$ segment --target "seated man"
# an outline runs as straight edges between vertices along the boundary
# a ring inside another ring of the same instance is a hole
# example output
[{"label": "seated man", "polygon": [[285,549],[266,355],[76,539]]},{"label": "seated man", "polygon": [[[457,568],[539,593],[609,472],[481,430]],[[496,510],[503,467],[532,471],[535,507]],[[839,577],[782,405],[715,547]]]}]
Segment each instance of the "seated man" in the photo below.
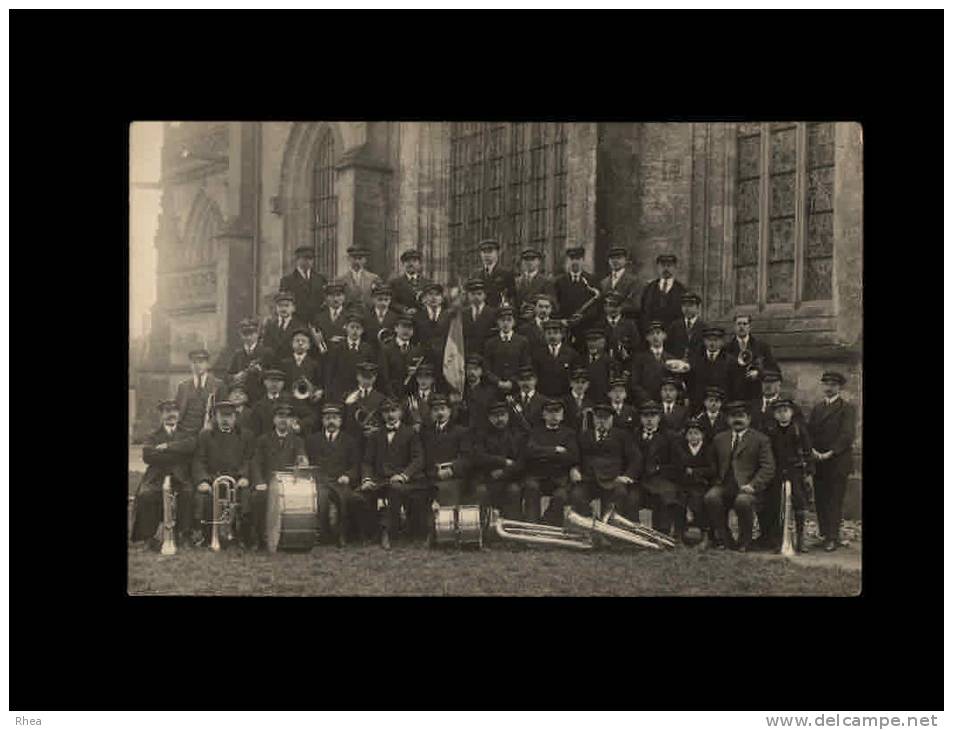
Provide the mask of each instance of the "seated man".
[{"label": "seated man", "polygon": [[570,470],[570,478],[576,484],[582,485],[586,490],[588,499],[599,498],[603,515],[613,506],[624,516],[634,515],[636,520],[640,502],[639,480],[642,466],[641,453],[635,446],[631,434],[613,427],[613,408],[607,404],[599,404],[594,407],[594,428],[582,432],[579,437],[580,465]]},{"label": "seated man", "polygon": [[563,405],[561,401],[553,399],[547,401],[543,407],[544,425],[531,430],[526,449],[526,478],[524,482],[525,511],[528,520],[536,522],[540,521],[541,496],[551,496],[550,502],[542,521],[555,525],[561,525],[563,521],[563,508],[568,501],[575,510],[584,513],[587,508],[587,491],[580,485],[571,487],[568,470],[579,462],[579,449],[576,434],[569,428],[563,426]]},{"label": "seated man", "polygon": [[[693,517],[693,525],[701,530],[703,537],[702,548],[709,546],[708,523],[704,503],[704,498],[715,470],[712,465],[712,447],[704,440],[704,427],[700,421],[693,419],[687,422],[684,437],[675,441],[673,449],[673,463],[678,484],[682,490],[681,503],[683,509],[690,509]],[[681,525],[687,525],[687,514],[680,518]],[[685,538],[683,534],[675,537],[679,539]]]},{"label": "seated man", "polygon": [[131,538],[134,542],[146,540],[150,548],[158,550],[161,546],[154,536],[163,518],[162,488],[165,477],[170,476],[172,489],[176,497],[175,537],[177,545],[184,547],[190,546],[193,509],[192,504],[192,486],[189,473],[189,467],[196,444],[196,436],[179,428],[179,409],[175,400],[162,400],[157,407],[161,423],[158,429],[144,438],[143,459],[147,467],[138,488],[135,505],[135,513]]},{"label": "seated man", "polygon": [[639,410],[641,427],[636,436],[637,442],[642,455],[643,466],[642,488],[646,503],[652,511],[652,528],[668,534],[674,521],[676,537],[682,533],[684,526],[680,523],[683,513],[680,491],[676,482],[677,476],[672,465],[672,437],[661,428],[661,415],[662,409],[658,402],[649,400],[643,403]]},{"label": "seated man", "polygon": [[[330,537],[329,504],[333,500],[338,508],[339,520],[337,541],[340,548],[346,545],[348,531],[359,531],[367,522],[361,513],[364,508],[364,500],[354,491],[359,485],[360,458],[358,441],[350,434],[342,431],[344,409],[340,404],[327,403],[322,406],[322,428],[316,430],[305,440],[305,448],[310,463],[315,465],[318,494],[318,509],[322,535]],[[355,513],[358,517],[356,526],[352,524],[351,518]]]},{"label": "seated man", "polygon": [[749,428],[750,420],[747,402],[735,401],[726,405],[731,430],[717,434],[713,442],[714,475],[711,487],[705,495],[705,505],[709,521],[716,533],[719,549],[725,549],[729,542],[727,531],[727,511],[733,508],[737,514],[740,530],[739,551],[747,552],[751,546],[754,511],[759,503],[759,496],[775,476],[775,465],[770,440],[767,436]]},{"label": "seated man", "polygon": [[466,428],[450,422],[451,410],[447,396],[436,395],[431,398],[430,406],[434,424],[422,428],[421,434],[425,463],[425,473],[436,494],[436,501],[442,506],[459,506],[465,488],[471,448],[471,442]]},{"label": "seated man", "polygon": [[524,430],[510,427],[510,408],[506,403],[498,402],[488,408],[489,428],[476,430],[477,435],[474,447],[475,485],[476,499],[484,511],[491,507],[500,509],[504,518],[519,520],[522,516],[522,488],[520,480],[524,471],[524,454],[528,435]]},{"label": "seated man", "polygon": [[254,452],[255,440],[252,434],[237,427],[237,410],[234,402],[227,400],[214,403],[214,427],[210,430],[203,430],[199,435],[191,469],[192,481],[196,486],[194,521],[199,533],[196,542],[210,545],[212,525],[208,524],[212,517],[212,487],[214,480],[223,475],[236,479],[239,494],[248,489],[251,462]]},{"label": "seated man", "polygon": [[266,521],[267,494],[272,476],[275,471],[287,469],[297,466],[308,466],[303,439],[292,432],[290,420],[293,414],[293,405],[285,399],[280,399],[273,408],[273,429],[257,438],[251,466],[251,473],[254,490],[250,493],[243,493],[242,512],[245,534],[244,539],[247,545],[257,544],[259,550],[265,550],[267,546]]},{"label": "seated man", "polygon": [[388,504],[384,516],[381,535],[382,548],[390,550],[392,536],[396,538],[400,523],[401,507],[406,509],[410,536],[428,538],[431,516],[427,485],[423,479],[424,459],[420,438],[413,428],[402,423],[402,408],[398,402],[388,399],[381,406],[385,426],[368,436],[365,444],[362,471],[361,497],[367,502],[367,514],[376,515],[377,498],[385,497]]}]

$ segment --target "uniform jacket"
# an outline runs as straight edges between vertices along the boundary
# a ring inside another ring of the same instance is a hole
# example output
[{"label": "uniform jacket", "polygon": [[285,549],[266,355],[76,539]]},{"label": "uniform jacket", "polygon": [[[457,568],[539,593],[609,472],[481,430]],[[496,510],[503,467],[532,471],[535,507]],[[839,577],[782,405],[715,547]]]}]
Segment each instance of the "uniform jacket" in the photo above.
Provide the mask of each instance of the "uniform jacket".
[{"label": "uniform jacket", "polygon": [[750,427],[765,433],[776,423],[773,412],[773,408],[770,403],[766,403],[763,396],[756,399],[749,401],[749,411],[751,418]]},{"label": "uniform jacket", "polygon": [[635,407],[627,403],[623,403],[619,412],[613,405],[613,427],[622,429],[630,434],[639,424],[639,415]]},{"label": "uniform jacket", "polygon": [[799,423],[797,419],[792,419],[788,426],[782,428],[776,421],[765,433],[770,437],[776,468],[776,479],[780,481],[788,479],[799,480],[805,475],[814,473],[814,462],[811,451],[812,445],[808,428],[806,423]]},{"label": "uniform jacket", "polygon": [[196,485],[202,482],[210,483],[219,476],[227,475],[237,479],[251,477],[251,461],[254,455],[255,445],[255,435],[234,428],[230,433],[221,432],[216,426],[212,430],[202,431],[198,436],[196,449],[193,456],[191,468],[192,483]]},{"label": "uniform jacket", "polygon": [[600,288],[603,294],[613,291],[621,295],[623,299],[621,309],[623,317],[633,317],[637,314],[640,289],[639,281],[627,267],[613,287],[611,273],[600,281]]},{"label": "uniform jacket", "polygon": [[305,448],[310,464],[317,467],[317,475],[319,479],[335,482],[341,475],[349,477],[349,486],[353,488],[358,486],[360,474],[360,462],[359,443],[355,437],[343,430],[336,434],[333,443],[328,441],[325,429],[321,426],[305,439]]},{"label": "uniform jacket", "polygon": [[595,429],[584,432],[579,437],[581,461],[580,470],[585,481],[594,482],[607,489],[618,476],[627,476],[637,483],[642,472],[642,456],[631,435],[621,429],[613,427],[607,433],[605,438],[600,441],[596,440],[597,434]]},{"label": "uniform jacket", "polygon": [[203,427],[208,406],[209,396],[212,396],[213,402],[227,398],[227,393],[224,383],[208,371],[204,387],[196,388],[192,376],[178,384],[175,399],[180,412],[180,417],[178,428],[188,431],[197,432]]},{"label": "uniform jacket", "polygon": [[715,435],[724,431],[731,430],[723,411],[719,411],[713,422],[706,409],[702,409],[700,413],[695,416],[703,426],[703,439],[706,444],[710,444],[714,439]]},{"label": "uniform jacket", "polygon": [[531,352],[535,352],[535,350],[541,346],[546,346],[545,334],[543,328],[538,324],[535,319],[525,321],[517,327],[517,332],[527,339]]},{"label": "uniform jacket", "polygon": [[[526,431],[543,426],[543,406],[545,398],[536,390],[524,405],[522,392],[518,392],[513,396],[514,400],[514,405],[519,405],[523,415],[523,419],[511,413],[510,420],[511,426]],[[527,429],[522,419],[529,423],[529,429]]]},{"label": "uniform jacket", "polygon": [[313,324],[316,316],[324,304],[325,294],[325,287],[328,280],[321,274],[312,270],[308,279],[304,278],[296,267],[292,272],[282,277],[279,290],[294,293],[296,315],[306,323]]},{"label": "uniform jacket", "polygon": [[498,335],[488,340],[484,345],[485,373],[489,381],[495,384],[500,380],[508,380],[513,383],[515,390],[517,372],[520,367],[530,365],[532,360],[529,343],[525,337],[513,332],[510,339],[507,343]]},{"label": "uniform jacket", "polygon": [[280,360],[292,355],[291,344],[292,333],[298,328],[306,326],[306,322],[299,317],[296,312],[290,319],[284,328],[279,327],[278,317],[269,318],[264,325],[261,338],[262,344],[273,352],[273,359]]},{"label": "uniform jacket", "polygon": [[387,439],[387,429],[383,427],[366,439],[361,477],[373,479],[378,484],[389,480],[394,474],[403,474],[411,480],[420,479],[424,470],[424,458],[422,445],[418,435],[411,426],[402,423],[398,428],[390,444]]},{"label": "uniform jacket", "polygon": [[588,397],[588,391],[582,402],[581,408],[574,395],[570,392],[562,398],[564,405],[564,417],[563,424],[575,431],[579,432],[583,425],[583,415],[586,409],[591,409],[596,403]]},{"label": "uniform jacket", "polygon": [[[344,403],[344,415],[343,429],[354,437],[360,446],[363,441],[363,431],[356,419],[357,408],[364,409],[365,414],[377,411],[379,416],[378,421],[382,423],[383,419],[379,409],[385,399],[384,395],[376,389],[371,389],[364,398],[359,395],[353,403],[345,403],[343,397],[340,402]],[[348,395],[356,389],[355,387],[345,395]]]},{"label": "uniform jacket", "polygon": [[406,352],[403,352],[396,339],[382,347],[379,358],[379,371],[377,384],[383,392],[396,397],[401,397],[408,392],[408,388],[412,388],[414,383],[413,378],[407,385],[403,384],[407,376],[408,367],[422,357],[426,358],[427,352],[422,346],[411,341]]},{"label": "uniform jacket", "polygon": [[722,350],[717,355],[714,362],[709,361],[707,352],[697,353],[690,362],[691,369],[688,375],[688,396],[692,408],[703,408],[706,389],[711,386],[717,386],[723,389],[727,396],[727,400],[732,400],[729,384],[730,370],[730,364],[727,354]]},{"label": "uniform jacket", "polygon": [[484,354],[484,344],[492,334],[492,330],[496,327],[496,317],[497,309],[485,304],[479,315],[474,319],[472,306],[466,306],[463,310],[462,321],[466,355],[475,354]]},{"label": "uniform jacket", "polygon": [[343,340],[346,336],[344,327],[345,323],[345,307],[343,305],[336,319],[332,320],[331,315],[331,310],[327,307],[323,307],[315,316],[315,328],[321,332],[328,347],[332,346],[333,338],[339,337]]},{"label": "uniform jacket", "polygon": [[[263,370],[273,366],[275,358],[274,352],[258,341],[255,348],[249,354],[242,345],[235,350],[230,361],[225,379],[226,384],[230,387],[237,382],[235,376],[245,370],[256,359],[261,365]],[[248,396],[248,404],[255,404],[264,394],[264,387],[262,383],[260,372],[251,372],[245,376],[242,382]]]},{"label": "uniform jacket", "polygon": [[[536,295],[544,293],[555,298],[555,290],[553,280],[548,276],[538,271],[533,277],[528,277],[524,272],[515,278],[516,294],[516,310],[518,312],[524,302],[532,302]],[[555,307],[553,314],[556,314]]]},{"label": "uniform jacket", "polygon": [[[737,337],[733,337],[724,349],[729,365],[729,374],[728,391],[730,399],[747,400],[752,400],[761,396],[761,385],[760,378],[750,379],[745,377],[746,368],[739,366],[738,361],[740,346]],[[767,369],[781,371],[767,342],[758,339],[750,334],[748,340],[752,356],[752,362],[759,363],[761,372]]]},{"label": "uniform jacket", "polygon": [[[474,442],[473,459],[474,466],[485,479],[492,479],[490,473],[497,469],[503,469],[504,473],[500,481],[519,479],[525,469],[525,450],[529,434],[521,429],[513,428],[511,423],[507,428],[499,429],[491,426],[484,432],[477,435]],[[506,466],[506,458],[514,462],[512,466]]]},{"label": "uniform jacket", "polygon": [[344,340],[339,343],[329,346],[326,362],[325,380],[327,387],[326,399],[340,402],[349,393],[357,388],[356,372],[358,364],[365,361],[376,362],[377,358],[371,345],[363,341],[358,344],[356,351],[352,350],[348,340]]},{"label": "uniform jacket", "polygon": [[846,477],[850,472],[852,465],[852,448],[855,437],[856,423],[856,413],[853,405],[839,397],[833,404],[829,406],[824,399],[814,407],[811,413],[809,423],[809,433],[814,449],[821,453],[831,450],[835,453],[830,459],[819,463],[820,468],[835,475]]},{"label": "uniform jacket", "polygon": [[[701,448],[697,454],[692,454],[687,443],[684,439],[680,439],[674,443],[672,451],[672,459],[679,483],[684,488],[703,494],[709,487],[715,472],[713,458],[713,446],[703,441]],[[689,467],[692,471],[691,476],[686,472]]]},{"label": "uniform jacket", "polygon": [[640,323],[643,332],[647,330],[650,321],[659,321],[666,325],[682,316],[681,303],[682,296],[686,291],[685,286],[675,278],[667,293],[663,293],[660,289],[660,279],[656,278],[647,284],[641,293]]},{"label": "uniform jacket", "polygon": [[[569,428],[562,426],[552,430],[543,426],[532,429],[526,448],[526,468],[529,476],[548,478],[567,478],[569,469],[579,463],[579,448],[576,433]],[[566,448],[566,453],[558,453],[555,449],[556,445]]]},{"label": "uniform jacket", "polygon": [[365,269],[357,274],[350,269],[335,282],[344,285],[346,304],[359,304],[365,307],[372,307],[374,302],[372,292],[373,288],[383,283],[378,275]]},{"label": "uniform jacket", "polygon": [[412,281],[405,273],[391,279],[389,283],[392,290],[392,299],[391,306],[397,313],[404,313],[408,309],[420,309],[423,305],[417,298],[418,293],[432,281],[418,274]]},{"label": "uniform jacket", "polygon": [[570,372],[580,364],[579,355],[575,350],[564,342],[558,350],[558,355],[554,358],[548,345],[536,349],[533,359],[533,365],[536,371],[538,379],[537,389],[544,395],[554,398],[561,398],[568,392],[570,385]]},{"label": "uniform jacket", "polygon": [[[147,466],[138,489],[140,493],[150,491],[160,491],[165,477],[169,475],[183,484],[190,484],[190,469],[193,453],[196,447],[196,435],[183,430],[178,425],[170,437],[163,425],[158,428],[146,436],[143,443],[143,460]],[[164,443],[169,445],[165,450],[157,452],[156,447]]]},{"label": "uniform jacket", "polygon": [[504,269],[497,265],[488,276],[484,267],[479,272],[475,277],[483,282],[486,290],[486,303],[494,307],[500,307],[502,294],[511,305],[515,302],[516,296],[515,276],[511,271]]},{"label": "uniform jacket", "polygon": [[488,409],[498,398],[498,389],[484,378],[475,387],[466,382],[464,388],[463,399],[457,412],[458,422],[462,425],[466,426],[475,431],[483,431],[490,427],[488,419]]},{"label": "uniform jacket", "polygon": [[[581,281],[577,283],[572,281],[571,275],[567,272],[562,273],[556,277],[553,283],[553,287],[557,301],[559,317],[568,318],[577,313],[580,308],[592,298],[592,292],[586,287],[586,283],[598,289],[598,283],[590,273],[584,271],[580,273]],[[583,334],[592,323],[598,319],[600,314],[600,303],[596,302],[587,309],[579,323],[574,328]]]},{"label": "uniform jacket", "polygon": [[378,335],[381,329],[395,330],[397,320],[399,316],[392,306],[388,307],[381,319],[376,308],[372,306],[367,311],[364,324],[364,338],[379,351],[379,346],[380,342]]},{"label": "uniform jacket", "polygon": [[297,464],[299,457],[305,457],[306,453],[303,438],[290,432],[281,439],[273,428],[269,432],[260,435],[257,439],[251,465],[252,484],[256,485],[269,482],[273,473],[278,470],[289,469]]},{"label": "uniform jacket", "polygon": [[264,394],[255,405],[251,407],[251,412],[248,418],[248,425],[250,430],[256,437],[273,429],[274,401]]},{"label": "uniform jacket", "polygon": [[775,475],[775,466],[770,439],[762,433],[749,428],[737,447],[733,459],[731,454],[733,431],[729,430],[716,435],[712,444],[715,470],[713,485],[722,486],[729,469],[732,465],[737,488],[748,483],[754,488],[756,494],[763,492],[772,481]]},{"label": "uniform jacket", "polygon": [[688,407],[677,403],[672,406],[672,412],[667,415],[664,411],[664,404],[662,404],[663,410],[660,423],[660,427],[667,430],[672,434],[680,438],[684,435],[685,425],[689,416]]},{"label": "uniform jacket", "polygon": [[656,476],[671,480],[677,480],[678,475],[673,463],[673,448],[676,440],[660,426],[649,439],[644,438],[644,431],[640,429],[636,430],[634,438],[642,457],[643,467],[643,478],[647,479]]},{"label": "uniform jacket", "polygon": [[[645,349],[645,345],[641,338],[638,327],[634,319],[628,319],[623,316],[613,325],[606,316],[602,319],[601,324],[605,331],[606,341],[606,352],[610,355],[626,369],[631,368],[631,359],[636,353]],[[628,359],[621,357],[619,344],[627,341],[626,349],[628,354]]]},{"label": "uniform jacket", "polygon": [[669,323],[667,330],[667,336],[665,344],[666,349],[674,353],[680,359],[690,360],[696,354],[701,354],[704,348],[702,332],[708,325],[697,316],[690,330],[687,326],[685,317],[680,315]]},{"label": "uniform jacket", "polygon": [[660,360],[656,358],[650,349],[633,355],[631,367],[630,389],[634,403],[640,404],[646,400],[659,400],[662,380],[670,374],[664,365],[665,361],[675,357],[667,349],[663,349]]},{"label": "uniform jacket", "polygon": [[442,369],[444,349],[448,335],[453,314],[448,307],[442,306],[439,311],[436,322],[430,319],[430,311],[428,307],[422,306],[415,315],[415,335],[423,348],[427,349],[429,361]]},{"label": "uniform jacket", "polygon": [[307,378],[317,389],[325,389],[325,382],[323,372],[323,357],[313,358],[306,355],[299,366],[295,360],[293,356],[283,359],[278,366],[286,375],[284,386],[285,390],[290,393],[295,382],[302,377]]},{"label": "uniform jacket", "polygon": [[587,394],[594,403],[608,403],[609,380],[618,372],[615,363],[605,354],[601,355],[593,362],[589,353],[581,354],[582,362],[586,369],[589,379],[589,386]]},{"label": "uniform jacket", "polygon": [[434,422],[427,425],[421,429],[420,434],[424,452],[425,462],[425,472],[428,478],[432,480],[438,479],[436,465],[450,463],[453,471],[453,478],[462,479],[466,477],[470,466],[471,448],[471,439],[467,428],[449,421],[441,431]]}]

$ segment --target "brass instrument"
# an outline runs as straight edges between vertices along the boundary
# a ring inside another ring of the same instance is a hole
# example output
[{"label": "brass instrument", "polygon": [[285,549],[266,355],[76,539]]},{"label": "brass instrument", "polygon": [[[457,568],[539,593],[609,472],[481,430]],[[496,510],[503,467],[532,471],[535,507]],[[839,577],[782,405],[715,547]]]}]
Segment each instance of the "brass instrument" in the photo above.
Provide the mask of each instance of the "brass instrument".
[{"label": "brass instrument", "polygon": [[581,431],[584,432],[594,430],[594,409],[591,407],[587,407],[582,410],[581,416],[582,420]]},{"label": "brass instrument", "polygon": [[161,555],[175,555],[176,549],[174,533],[176,521],[175,517],[176,507],[176,501],[174,492],[172,490],[171,475],[166,475],[163,481],[162,487],[163,509]]},{"label": "brass instrument", "polygon": [[591,536],[596,535],[612,540],[647,549],[658,550],[674,547],[675,542],[658,532],[624,519],[615,513],[615,507],[610,508],[609,512],[601,520],[595,517],[585,517],[577,513],[567,506],[564,511],[564,524],[567,529],[582,532]]},{"label": "brass instrument", "polygon": [[381,328],[377,334],[377,339],[379,344],[383,345],[392,340],[396,337],[394,330],[387,328]]},{"label": "brass instrument", "polygon": [[228,544],[236,538],[239,530],[237,522],[240,515],[237,481],[233,477],[226,475],[221,475],[212,482],[212,519],[205,523],[211,525],[211,532],[210,549],[215,552],[220,551],[222,542]]},{"label": "brass instrument", "polygon": [[612,507],[602,520],[609,524],[624,528],[633,532],[659,545],[664,548],[671,548],[675,547],[675,542],[668,536],[660,532],[635,522],[630,521],[617,513]]},{"label": "brass instrument", "polygon": [[310,327],[312,336],[314,338],[318,351],[322,354],[326,354],[329,350],[322,331],[316,328],[313,325]]},{"label": "brass instrument", "polygon": [[744,368],[746,373],[755,370],[761,371],[763,368],[762,357],[754,357],[753,353],[749,346],[744,349],[739,350],[739,352],[737,360],[738,366]]},{"label": "brass instrument", "polygon": [[302,376],[295,381],[292,386],[292,395],[297,400],[310,400],[313,396],[315,392],[315,386],[311,383],[307,377]]},{"label": "brass instrument", "polygon": [[203,429],[207,431],[212,429],[213,409],[213,404],[214,394],[209,394],[204,418]]},{"label": "brass instrument", "polygon": [[499,538],[510,541],[548,546],[564,547],[579,550],[592,550],[594,546],[590,538],[586,535],[571,532],[561,527],[503,519],[498,509],[492,509],[490,517],[489,526]]},{"label": "brass instrument", "polygon": [[419,425],[423,423],[422,415],[420,410],[419,399],[414,395],[412,394],[408,396],[407,401],[408,406],[407,410],[413,425]]},{"label": "brass instrument", "polygon": [[782,537],[781,554],[788,557],[793,557],[796,553],[793,542],[792,533],[795,527],[793,518],[792,495],[792,484],[790,480],[785,479],[782,483],[781,522],[780,521]]},{"label": "brass instrument", "polygon": [[416,368],[420,366],[424,360],[424,356],[417,356],[413,361],[403,382],[404,387],[405,386],[409,385],[410,381],[415,375]]},{"label": "brass instrument", "polygon": [[532,430],[532,426],[526,417],[520,404],[513,395],[506,395],[505,399],[512,411],[520,421],[523,426],[528,430]]},{"label": "brass instrument", "polygon": [[586,311],[598,301],[602,295],[601,291],[597,288],[589,284],[589,283],[585,278],[581,278],[582,281],[586,287],[592,294],[589,300],[582,304],[578,310],[569,318],[571,319],[564,321],[568,324],[573,321],[578,322]]},{"label": "brass instrument", "polygon": [[234,382],[242,384],[247,380],[250,375],[255,374],[260,374],[263,369],[262,361],[258,358],[256,358],[251,361],[247,367],[232,376]]},{"label": "brass instrument", "polygon": [[370,435],[378,431],[382,427],[381,415],[379,409],[367,409],[362,406],[358,406],[355,410],[354,417],[356,423],[365,435]]},{"label": "brass instrument", "polygon": [[664,367],[670,372],[674,374],[681,375],[687,373],[691,370],[691,366],[687,360],[675,358],[665,360]]}]

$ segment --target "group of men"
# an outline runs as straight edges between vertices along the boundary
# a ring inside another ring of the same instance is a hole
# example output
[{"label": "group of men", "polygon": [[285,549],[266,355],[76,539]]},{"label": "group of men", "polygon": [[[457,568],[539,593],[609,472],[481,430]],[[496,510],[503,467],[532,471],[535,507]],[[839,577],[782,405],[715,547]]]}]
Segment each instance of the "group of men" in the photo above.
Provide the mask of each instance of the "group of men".
[{"label": "group of men", "polygon": [[[626,249],[614,246],[608,253],[609,274],[599,282],[583,268],[584,248],[568,248],[566,271],[553,279],[540,271],[541,252],[524,249],[519,276],[500,267],[498,241],[480,242],[481,269],[464,284],[465,299],[448,301],[442,286],[422,276],[420,253],[406,250],[400,258],[404,271],[386,282],[366,268],[369,251],[351,247],[349,272],[332,283],[313,269],[313,250],[297,249],[295,270],[282,279],[273,317],[262,325],[251,317],[240,322],[242,345],[232,356],[223,382],[210,372],[208,351],[190,352],[193,375],[179,385],[175,398],[158,404],[162,426],[147,438],[142,455],[148,467],[139,494],[132,539],[152,540],[161,516],[160,486],[168,474],[177,494],[177,528],[180,544],[200,545],[207,540],[212,481],[222,473],[236,478],[241,500],[244,545],[264,547],[266,498],[273,472],[301,464],[314,467],[323,519],[332,500],[340,512],[336,542],[379,540],[386,549],[394,538],[429,539],[433,505],[478,504],[512,519],[561,523],[565,506],[588,515],[595,500],[635,521],[644,507],[652,511],[652,527],[682,540],[690,526],[700,529],[703,547],[751,549],[755,515],[760,527],[760,547],[779,549],[782,483],[791,482],[798,550],[807,551],[802,528],[813,488],[824,549],[836,550],[855,427],[854,408],[839,395],[847,379],[836,371],[822,374],[825,397],[807,416],[781,389],[782,377],[769,345],[751,334],[751,317],[737,314],[732,336],[700,320],[700,299],[677,280],[675,255],[657,257],[658,277],[642,288],[630,268]],[[462,319],[466,381],[461,393],[450,387],[443,373],[444,352],[454,317]],[[731,509],[738,515],[739,538],[727,528]]]}]

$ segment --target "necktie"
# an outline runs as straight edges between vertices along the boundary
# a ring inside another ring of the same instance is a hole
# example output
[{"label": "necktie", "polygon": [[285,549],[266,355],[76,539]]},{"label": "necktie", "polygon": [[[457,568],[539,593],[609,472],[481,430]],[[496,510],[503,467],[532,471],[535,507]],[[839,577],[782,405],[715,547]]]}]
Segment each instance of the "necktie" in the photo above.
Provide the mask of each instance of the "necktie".
[{"label": "necktie", "polygon": [[671,414],[672,409],[672,405],[670,404],[666,404],[665,407],[665,413],[667,414]]},{"label": "necktie", "polygon": [[351,343],[350,348],[353,351],[357,351],[358,349],[358,344],[356,343]]},{"label": "necktie", "polygon": [[286,329],[287,322],[287,318],[283,317],[281,319],[281,328],[282,330]]},{"label": "necktie", "polygon": [[335,439],[336,434],[329,432],[327,437],[329,442],[329,443],[333,444]]},{"label": "necktie", "polygon": [[431,318],[430,316],[432,322],[436,322],[437,321],[437,317],[436,310],[432,309],[430,311]]},{"label": "necktie", "polygon": [[737,447],[740,442],[740,437],[736,431],[732,438],[732,446],[731,453],[732,457],[735,455]]},{"label": "necktie", "polygon": [[597,442],[601,442],[605,437],[605,432],[601,429],[597,431]]},{"label": "necktie", "polygon": [[401,352],[405,354],[408,350],[408,345],[405,343],[401,343],[400,346]]},{"label": "necktie", "polygon": [[528,394],[524,393],[523,396],[523,406],[525,407],[528,403],[529,398]]},{"label": "necktie", "polygon": [[558,353],[557,346],[551,346],[551,351],[554,358],[558,357]]}]

